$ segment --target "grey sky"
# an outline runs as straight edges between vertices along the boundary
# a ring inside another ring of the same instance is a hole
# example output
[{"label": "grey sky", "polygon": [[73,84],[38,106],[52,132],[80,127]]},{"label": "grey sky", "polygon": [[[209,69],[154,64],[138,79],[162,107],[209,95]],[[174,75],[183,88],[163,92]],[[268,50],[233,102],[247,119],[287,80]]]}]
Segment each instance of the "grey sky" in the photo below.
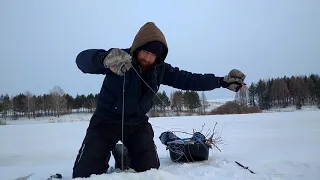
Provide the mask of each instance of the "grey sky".
[{"label": "grey sky", "polygon": [[[28,91],[37,94],[47,93],[55,85],[59,85],[68,93],[72,95],[81,94],[98,93],[103,79],[103,75],[96,75],[82,74],[75,64],[75,58],[80,51],[90,48],[99,48],[108,49],[112,47],[126,48],[130,46],[136,33],[143,24],[149,21],[155,22],[165,35],[169,46],[169,53],[166,62],[185,70],[198,73],[213,73],[219,76],[224,76],[233,68],[238,68],[247,74],[247,84],[262,78],[316,73],[320,74],[320,1],[314,0],[277,0],[259,1],[253,0],[231,1],[163,1],[108,1],[104,0],[98,1],[61,0],[51,1],[32,0],[28,1],[14,1],[4,0],[0,9],[1,14],[0,43],[0,93],[7,93],[14,95]],[[234,97],[234,93],[221,89],[206,93],[209,99]],[[173,90],[163,85],[161,90]]]}]

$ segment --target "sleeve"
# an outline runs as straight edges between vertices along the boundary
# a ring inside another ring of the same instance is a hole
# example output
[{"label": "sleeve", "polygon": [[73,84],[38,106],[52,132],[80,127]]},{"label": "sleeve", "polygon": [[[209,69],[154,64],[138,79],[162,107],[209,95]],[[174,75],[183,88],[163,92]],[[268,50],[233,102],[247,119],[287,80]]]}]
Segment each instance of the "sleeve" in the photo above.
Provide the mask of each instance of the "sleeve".
[{"label": "sleeve", "polygon": [[163,79],[162,83],[163,85],[167,85],[175,88],[183,90],[200,91],[204,91],[216,89],[221,87],[220,82],[221,77],[217,77],[213,74],[202,74],[192,73],[187,71],[181,70],[177,67],[173,67],[169,64],[165,62],[165,70]]},{"label": "sleeve", "polygon": [[88,49],[79,53],[76,58],[76,62],[77,66],[83,73],[96,74],[106,74],[111,73],[110,69],[105,67],[104,67],[102,62],[103,60],[107,55],[110,51],[111,49],[108,50],[108,51],[101,49]]}]

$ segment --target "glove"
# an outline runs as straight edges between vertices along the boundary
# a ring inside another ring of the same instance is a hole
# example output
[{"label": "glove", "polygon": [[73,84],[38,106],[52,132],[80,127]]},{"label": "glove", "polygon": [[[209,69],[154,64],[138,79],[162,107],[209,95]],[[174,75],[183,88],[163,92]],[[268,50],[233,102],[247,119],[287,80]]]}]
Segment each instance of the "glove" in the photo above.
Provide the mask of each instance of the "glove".
[{"label": "glove", "polygon": [[113,72],[121,76],[132,67],[132,57],[126,52],[120,49],[116,48],[113,48],[104,59],[103,61],[103,65],[108,68]]},{"label": "glove", "polygon": [[225,76],[220,79],[220,83],[223,88],[226,88],[232,91],[237,92],[241,89],[244,84],[245,86],[244,80],[246,76],[245,74],[240,71],[236,69],[234,69],[230,71],[228,75]]}]

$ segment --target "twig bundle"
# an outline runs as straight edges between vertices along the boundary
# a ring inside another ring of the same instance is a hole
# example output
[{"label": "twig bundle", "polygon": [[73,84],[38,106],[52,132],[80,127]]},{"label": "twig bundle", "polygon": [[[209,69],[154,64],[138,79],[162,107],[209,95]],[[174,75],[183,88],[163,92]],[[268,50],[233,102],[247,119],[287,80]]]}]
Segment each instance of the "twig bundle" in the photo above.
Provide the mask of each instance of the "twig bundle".
[{"label": "twig bundle", "polygon": [[[212,129],[208,129],[206,134],[205,135],[206,139],[206,143],[209,144],[213,145],[215,148],[221,152],[221,149],[217,146],[223,144],[224,144],[220,133],[216,130],[217,122],[216,122],[212,131],[210,130]],[[202,132],[205,126],[205,124],[203,124],[201,129],[200,132]],[[194,128],[193,133],[197,132]]]}]

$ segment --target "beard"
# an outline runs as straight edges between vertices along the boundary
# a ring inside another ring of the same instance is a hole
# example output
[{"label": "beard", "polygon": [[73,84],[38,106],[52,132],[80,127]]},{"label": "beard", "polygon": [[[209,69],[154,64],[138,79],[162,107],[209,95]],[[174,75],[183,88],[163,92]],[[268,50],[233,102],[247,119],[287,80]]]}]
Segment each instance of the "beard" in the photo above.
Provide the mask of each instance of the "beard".
[{"label": "beard", "polygon": [[141,67],[141,68],[146,69],[147,69],[153,65],[153,63],[151,63],[142,58],[140,58],[139,57],[138,62]]}]

